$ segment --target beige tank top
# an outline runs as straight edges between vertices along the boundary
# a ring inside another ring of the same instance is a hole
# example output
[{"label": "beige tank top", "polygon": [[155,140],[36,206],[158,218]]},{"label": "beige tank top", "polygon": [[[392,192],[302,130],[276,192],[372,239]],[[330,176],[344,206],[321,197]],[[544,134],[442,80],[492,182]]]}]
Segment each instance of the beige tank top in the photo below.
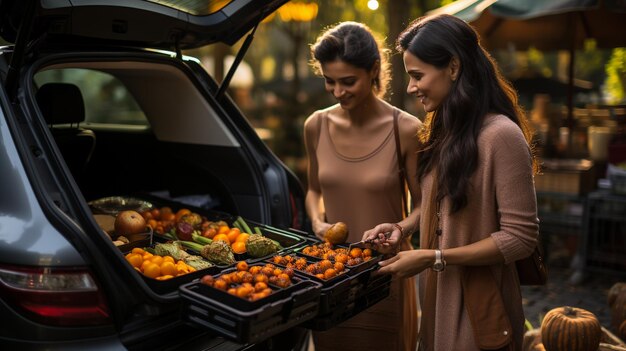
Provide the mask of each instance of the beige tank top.
[{"label": "beige tank top", "polygon": [[[401,206],[402,198],[398,175],[399,167],[394,138],[393,125],[389,125],[389,133],[382,143],[378,145],[372,143],[362,145],[363,155],[358,157],[348,157],[338,152],[334,145],[330,135],[327,113],[322,113],[320,117],[320,133],[316,153],[318,164],[318,177],[322,193],[328,223],[343,221],[348,225],[349,231],[348,242],[360,241],[364,231],[372,228],[376,225],[385,222],[396,222],[402,220],[402,211]],[[398,110],[394,108],[394,114],[399,114]]]}]

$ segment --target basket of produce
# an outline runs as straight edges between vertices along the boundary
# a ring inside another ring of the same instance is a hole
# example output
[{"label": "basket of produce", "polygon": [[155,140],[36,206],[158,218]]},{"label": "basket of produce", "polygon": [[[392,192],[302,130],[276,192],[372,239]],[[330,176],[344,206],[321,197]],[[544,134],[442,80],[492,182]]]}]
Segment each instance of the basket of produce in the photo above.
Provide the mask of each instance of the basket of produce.
[{"label": "basket of produce", "polygon": [[154,291],[162,294],[177,291],[179,286],[203,275],[219,273],[222,269],[198,255],[194,255],[189,253],[176,242],[167,242],[163,243],[156,243],[148,247],[137,246],[125,252],[125,257],[128,263],[141,274],[148,286]]},{"label": "basket of produce", "polygon": [[320,295],[319,311],[317,316],[309,321],[304,326],[307,328],[320,331],[327,330],[345,321],[370,307],[389,296],[391,285],[391,275],[381,275],[377,276],[373,274],[378,267],[372,266],[350,276],[346,280],[327,285],[322,287]]},{"label": "basket of produce", "polygon": [[118,212],[116,215],[104,214],[94,214],[93,216],[97,224],[103,231],[112,240],[114,245],[118,246],[120,250],[124,252],[128,251],[134,247],[141,246],[147,246],[151,245],[153,238],[153,233],[152,229],[146,222],[142,216],[137,212],[133,210],[126,210]]},{"label": "basket of produce", "polygon": [[188,208],[181,208],[175,212],[168,206],[160,207],[142,213],[149,226],[153,227],[156,235],[167,240],[177,240],[188,249],[193,250],[219,266],[228,266],[239,260],[250,260],[261,259],[273,254],[294,248],[305,242],[303,238],[268,226],[246,221],[240,216],[235,217],[219,212],[205,211],[201,214]]},{"label": "basket of produce", "polygon": [[337,261],[333,262],[327,259],[319,259],[297,254],[288,254],[284,255],[276,255],[266,260],[268,263],[277,265],[286,270],[291,270],[307,276],[311,279],[318,281],[325,286],[330,284],[334,284],[338,281],[346,279],[350,270],[342,263]]},{"label": "basket of produce", "polygon": [[180,294],[183,300],[183,318],[192,325],[209,329],[223,336],[240,343],[253,343],[261,341],[313,318],[317,315],[321,285],[314,281],[305,279],[268,265],[249,265],[244,261],[239,261],[235,268],[226,270],[218,275],[206,275],[197,280],[180,286]]},{"label": "basket of produce", "polygon": [[139,212],[143,212],[151,209],[153,205],[149,202],[135,197],[119,196],[112,196],[94,200],[89,202],[88,203],[94,214],[106,214],[115,216],[120,212],[128,210],[131,210]]},{"label": "basket of produce", "polygon": [[332,244],[328,242],[319,242],[296,249],[296,251],[306,257],[321,259],[327,259],[334,263],[338,262],[343,264],[350,269],[351,274],[356,274],[365,269],[375,266],[383,256],[374,250],[368,248],[354,247],[350,248],[349,245],[341,244]]}]

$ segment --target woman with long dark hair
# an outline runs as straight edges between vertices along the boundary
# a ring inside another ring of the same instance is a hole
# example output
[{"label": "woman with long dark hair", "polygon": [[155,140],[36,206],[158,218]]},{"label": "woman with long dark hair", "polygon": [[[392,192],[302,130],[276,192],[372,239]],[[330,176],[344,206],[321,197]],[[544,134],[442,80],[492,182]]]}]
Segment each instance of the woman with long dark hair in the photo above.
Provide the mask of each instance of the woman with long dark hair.
[{"label": "woman with long dark hair", "polygon": [[[521,350],[524,328],[524,318],[520,288],[515,261],[531,255],[537,243],[538,223],[533,175],[535,167],[531,139],[532,134],[513,88],[500,74],[495,62],[480,44],[477,32],[463,21],[448,14],[417,19],[401,33],[397,41],[398,50],[402,52],[406,71],[409,77],[407,92],[420,100],[427,114],[423,128],[419,135],[421,147],[418,158],[417,176],[421,187],[421,203],[411,216],[396,224],[383,223],[365,232],[363,239],[376,238],[377,249],[391,252],[405,233],[396,227],[411,228],[419,223],[421,249],[400,253],[381,263],[380,273],[392,273],[406,278],[419,274],[420,302],[422,310],[419,345],[422,350]],[[388,240],[381,234],[392,231]]]}]

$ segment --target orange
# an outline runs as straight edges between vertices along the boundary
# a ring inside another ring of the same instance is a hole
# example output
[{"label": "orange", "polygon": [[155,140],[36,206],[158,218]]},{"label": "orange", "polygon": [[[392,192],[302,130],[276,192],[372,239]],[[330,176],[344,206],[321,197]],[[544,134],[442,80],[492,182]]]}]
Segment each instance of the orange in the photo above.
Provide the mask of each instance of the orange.
[{"label": "orange", "polygon": [[153,219],[149,219],[147,222],[147,225],[154,229],[155,228],[157,227],[157,221]]},{"label": "orange", "polygon": [[168,261],[164,261],[160,268],[162,276],[163,275],[167,275],[176,276],[178,273],[176,266],[173,262]]},{"label": "orange", "polygon": [[184,215],[192,213],[191,212],[189,209],[183,208],[179,210],[178,210],[175,216],[175,221],[178,222]]},{"label": "orange", "polygon": [[248,265],[246,261],[239,261],[236,266],[237,270],[240,271],[248,271]]},{"label": "orange", "polygon": [[154,208],[149,212],[152,214],[152,218],[156,219],[160,219],[161,213],[159,209],[158,208]]},{"label": "orange", "polygon": [[175,261],[173,257],[171,256],[164,256],[163,259],[164,264],[166,262],[170,262],[175,263]]},{"label": "orange", "polygon": [[233,243],[231,247],[234,253],[238,254],[242,254],[246,252],[246,243],[242,242],[237,242],[237,241]]},{"label": "orange", "polygon": [[143,255],[144,251],[145,252],[142,248],[137,247],[132,249],[131,253],[138,253]]},{"label": "orange", "polygon": [[140,268],[142,272],[145,271],[148,265],[153,264],[150,260],[143,258],[143,260],[142,264]]},{"label": "orange", "polygon": [[237,237],[235,241],[240,242],[244,242],[245,244],[248,240],[250,236],[250,234],[246,233],[240,233]]},{"label": "orange", "polygon": [[349,253],[349,255],[353,258],[357,258],[362,256],[362,250],[359,248],[352,248]]},{"label": "orange", "polygon": [[162,210],[161,216],[161,220],[164,221],[174,221],[176,220],[176,216],[175,214],[170,212],[165,213],[164,214]]},{"label": "orange", "polygon": [[227,225],[220,225],[218,229],[218,234],[226,234],[230,231],[230,227]]},{"label": "orange", "polygon": [[149,263],[145,268],[143,272],[145,276],[149,277],[150,278],[155,278],[161,275],[161,271],[160,267],[157,264],[153,263]]},{"label": "orange", "polygon": [[326,279],[330,279],[338,275],[335,269],[333,268],[329,268],[324,271],[324,278]]},{"label": "orange", "polygon": [[163,262],[163,257],[161,256],[155,255],[151,257],[150,258],[149,260],[153,263],[157,264],[159,267]]},{"label": "orange", "polygon": [[202,236],[206,237],[210,239],[212,239],[217,235],[217,231],[216,229],[211,227],[211,228],[204,229],[202,233]]},{"label": "orange", "polygon": [[227,234],[228,238],[231,243],[235,242],[237,238],[241,233],[241,231],[237,228],[231,228],[228,232]]},{"label": "orange", "polygon": [[185,274],[191,272],[188,265],[182,261],[178,261],[176,265],[177,273],[179,275]]},{"label": "orange", "polygon": [[143,261],[143,257],[141,254],[135,253],[136,254],[131,254],[129,255],[131,256],[127,257],[127,261],[134,267],[139,268],[142,266]]},{"label": "orange", "polygon": [[214,236],[213,241],[219,241],[221,240],[225,242],[230,245],[230,241],[227,235],[228,234],[218,234]]}]

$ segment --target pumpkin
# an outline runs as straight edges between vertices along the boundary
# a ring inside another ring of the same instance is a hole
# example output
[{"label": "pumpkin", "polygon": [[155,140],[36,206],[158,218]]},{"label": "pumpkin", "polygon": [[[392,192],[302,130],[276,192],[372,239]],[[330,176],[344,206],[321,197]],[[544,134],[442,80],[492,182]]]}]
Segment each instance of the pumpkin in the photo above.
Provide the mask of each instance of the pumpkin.
[{"label": "pumpkin", "polygon": [[568,306],[554,308],[546,314],[542,322],[541,329],[542,341],[547,351],[594,351],[598,350],[602,333],[600,323],[594,314],[581,308],[576,308]]},{"label": "pumpkin", "polygon": [[619,337],[626,338],[626,330],[621,331],[621,327],[626,319],[626,283],[620,282],[613,285],[609,291],[608,296],[608,304],[611,310],[611,327],[618,332]]}]

